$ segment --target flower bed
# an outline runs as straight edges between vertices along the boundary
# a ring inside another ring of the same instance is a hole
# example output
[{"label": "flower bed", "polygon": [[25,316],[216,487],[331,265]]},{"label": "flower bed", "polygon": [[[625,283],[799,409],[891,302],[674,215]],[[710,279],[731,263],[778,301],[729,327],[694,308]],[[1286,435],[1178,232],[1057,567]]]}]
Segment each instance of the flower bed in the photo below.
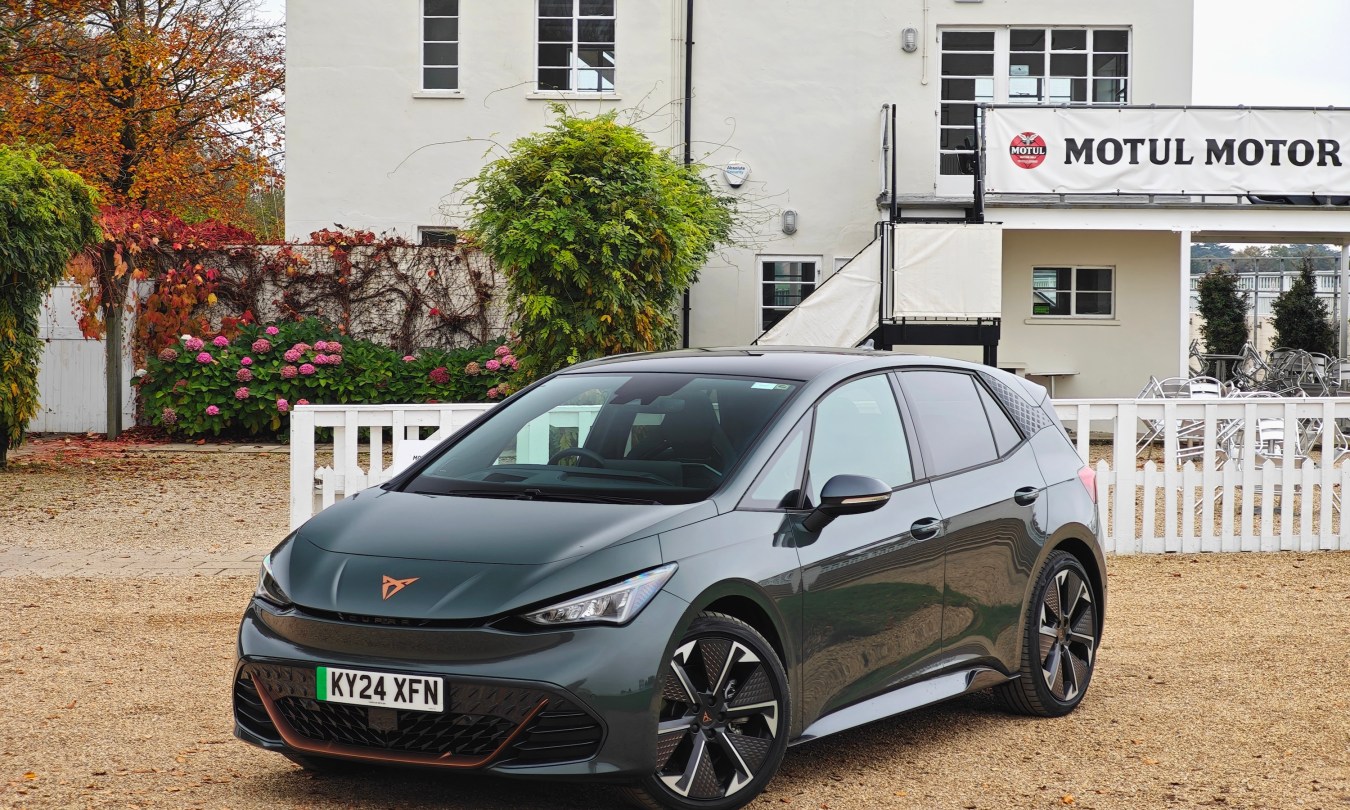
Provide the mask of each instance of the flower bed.
[{"label": "flower bed", "polygon": [[286,431],[286,415],[293,406],[306,404],[478,402],[505,398],[519,386],[518,361],[509,342],[500,340],[478,347],[454,350],[427,350],[409,356],[368,341],[350,340],[318,320],[271,325],[240,325],[234,333],[202,337],[184,334],[175,345],[161,350],[137,379],[147,418],[173,435],[183,437],[226,434],[254,437],[282,436]]}]

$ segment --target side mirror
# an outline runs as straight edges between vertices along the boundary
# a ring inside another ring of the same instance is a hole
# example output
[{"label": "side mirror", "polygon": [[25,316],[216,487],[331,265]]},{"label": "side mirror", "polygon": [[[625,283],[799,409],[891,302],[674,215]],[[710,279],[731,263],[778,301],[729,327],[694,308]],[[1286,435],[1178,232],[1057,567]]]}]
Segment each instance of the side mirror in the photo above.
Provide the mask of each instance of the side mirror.
[{"label": "side mirror", "polygon": [[839,516],[865,513],[877,510],[888,502],[892,493],[891,487],[878,479],[866,476],[843,474],[831,477],[822,488],[820,505],[803,519],[802,528],[813,533],[818,532]]}]

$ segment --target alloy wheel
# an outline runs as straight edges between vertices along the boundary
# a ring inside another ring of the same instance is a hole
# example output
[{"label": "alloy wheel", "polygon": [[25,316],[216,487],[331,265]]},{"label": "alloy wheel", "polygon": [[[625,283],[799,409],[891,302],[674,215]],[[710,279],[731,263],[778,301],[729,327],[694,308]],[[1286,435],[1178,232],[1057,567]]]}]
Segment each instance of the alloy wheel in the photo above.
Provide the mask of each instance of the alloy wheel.
[{"label": "alloy wheel", "polygon": [[663,701],[657,733],[657,778],[670,792],[684,799],[704,801],[724,799],[747,787],[762,770],[779,735],[788,731],[781,726],[783,695],[772,671],[756,652],[737,638],[721,635],[705,635],[678,646],[668,663],[663,689]]},{"label": "alloy wheel", "polygon": [[1074,570],[1066,568],[1057,572],[1045,590],[1039,612],[1040,669],[1046,686],[1057,700],[1068,703],[1076,700],[1090,678],[1095,656],[1097,620],[1091,589]]}]

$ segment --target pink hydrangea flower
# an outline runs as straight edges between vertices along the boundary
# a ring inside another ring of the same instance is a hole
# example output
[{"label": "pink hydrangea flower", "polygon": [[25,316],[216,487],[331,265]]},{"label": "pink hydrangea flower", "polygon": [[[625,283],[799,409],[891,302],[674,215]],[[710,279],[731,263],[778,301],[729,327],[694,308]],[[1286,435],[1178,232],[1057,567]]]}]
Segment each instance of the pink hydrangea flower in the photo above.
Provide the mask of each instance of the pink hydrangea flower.
[{"label": "pink hydrangea flower", "polygon": [[229,345],[229,339],[222,335],[217,335],[212,341],[213,345],[219,348],[223,348]]},{"label": "pink hydrangea flower", "polygon": [[472,361],[465,366],[465,374],[471,376],[476,376],[480,374],[482,370],[482,368],[479,363]]},{"label": "pink hydrangea flower", "polygon": [[270,336],[276,336],[279,332],[278,327],[274,326],[267,326],[265,329],[265,333]]},{"label": "pink hydrangea flower", "polygon": [[241,359],[241,365],[246,366],[250,366],[254,363],[251,357],[246,356]]},{"label": "pink hydrangea flower", "polygon": [[261,354],[271,350],[271,343],[264,338],[258,338],[252,345],[253,352],[254,351]]},{"label": "pink hydrangea flower", "polygon": [[198,354],[196,358],[197,362],[204,364],[208,364],[214,361],[210,353],[203,351]]},{"label": "pink hydrangea flower", "polygon": [[298,375],[298,368],[294,365],[285,365],[280,371],[280,376],[284,379],[292,379]]},{"label": "pink hydrangea flower", "polygon": [[513,371],[518,369],[519,364],[517,359],[513,357],[510,363],[510,367]]},{"label": "pink hydrangea flower", "polygon": [[306,362],[300,366],[298,370],[301,375],[306,376],[313,375],[316,371],[315,366]]},{"label": "pink hydrangea flower", "polygon": [[165,348],[159,352],[159,359],[166,362],[172,362],[176,360],[178,356],[178,352],[172,348]]},{"label": "pink hydrangea flower", "polygon": [[498,386],[498,390],[501,396],[505,397],[510,395],[515,389],[507,383],[502,383]]},{"label": "pink hydrangea flower", "polygon": [[236,374],[236,379],[241,382],[250,382],[253,378],[253,374],[251,370],[247,368],[240,368]]},{"label": "pink hydrangea flower", "polygon": [[[328,361],[328,365],[336,366],[341,364],[342,360],[341,355],[335,354],[327,354]],[[330,347],[332,345],[330,342]]]},{"label": "pink hydrangea flower", "polygon": [[514,365],[517,363],[517,359],[513,354],[508,353],[501,357],[501,363],[505,365]]},{"label": "pink hydrangea flower", "polygon": [[494,352],[497,357],[503,357],[510,354],[510,349],[504,344],[497,347]]},{"label": "pink hydrangea flower", "polygon": [[276,408],[281,413],[287,413],[290,407],[288,401],[283,398],[276,399]]},{"label": "pink hydrangea flower", "polygon": [[209,405],[205,410],[206,415],[213,417],[219,415],[220,411],[219,407],[215,405]]},{"label": "pink hydrangea flower", "polygon": [[485,367],[488,371],[493,372],[500,370],[501,364],[496,358],[489,360],[485,363]]},{"label": "pink hydrangea flower", "polygon": [[296,401],[296,405],[299,406],[309,405],[311,403],[306,399],[302,398]]},{"label": "pink hydrangea flower", "polygon": [[190,352],[197,352],[201,351],[205,344],[201,339],[194,337],[189,337],[185,342],[185,348]]},{"label": "pink hydrangea flower", "polygon": [[315,343],[313,347],[316,352],[326,352],[328,349],[328,345],[326,341],[319,340]]},{"label": "pink hydrangea flower", "polygon": [[249,396],[249,391],[248,387],[239,387],[234,393],[234,397],[238,400],[246,400]]},{"label": "pink hydrangea flower", "polygon": [[301,342],[296,344],[291,348],[302,353],[308,351],[311,347],[309,344]]},{"label": "pink hydrangea flower", "polygon": [[343,349],[342,345],[336,341],[328,341],[328,350],[330,354],[340,354]]},{"label": "pink hydrangea flower", "polygon": [[303,353],[293,348],[286,351],[283,356],[284,360],[289,363],[296,363],[302,358]]},{"label": "pink hydrangea flower", "polygon": [[416,360],[415,356],[411,355],[406,355],[401,359],[406,363],[410,363]]},{"label": "pink hydrangea flower", "polygon": [[487,390],[487,395],[489,399],[496,399],[499,394],[498,387],[494,387]]},{"label": "pink hydrangea flower", "polygon": [[443,366],[438,366],[429,373],[429,379],[436,384],[445,384],[449,382],[450,376],[447,368]]},{"label": "pink hydrangea flower", "polygon": [[314,365],[318,366],[329,365],[329,358],[326,354],[317,354],[312,361]]},{"label": "pink hydrangea flower", "polygon": [[175,410],[171,407],[167,407],[162,410],[161,420],[164,425],[169,426],[176,424],[177,420],[177,415]]}]

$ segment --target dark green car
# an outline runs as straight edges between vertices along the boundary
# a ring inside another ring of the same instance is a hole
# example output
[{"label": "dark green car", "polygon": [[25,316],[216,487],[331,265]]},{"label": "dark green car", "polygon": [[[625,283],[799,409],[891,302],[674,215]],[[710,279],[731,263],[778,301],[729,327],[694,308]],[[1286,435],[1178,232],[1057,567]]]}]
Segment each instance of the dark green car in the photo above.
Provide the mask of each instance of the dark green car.
[{"label": "dark green car", "polygon": [[859,350],[786,350],[750,348],[618,357],[569,367],[505,401],[391,481],[329,507],[283,541],[267,558],[241,625],[234,702],[237,737],[318,770],[351,760],[477,770],[504,776],[601,780],[624,784],[639,804],[677,808],[734,808],[751,801],[772,778],[788,746],[975,690],[993,688],[1014,711],[1053,717],[1073,710],[1090,684],[1104,612],[1105,582],[1093,478],[1060,427],[1042,388],[994,369],[952,361]]}]

